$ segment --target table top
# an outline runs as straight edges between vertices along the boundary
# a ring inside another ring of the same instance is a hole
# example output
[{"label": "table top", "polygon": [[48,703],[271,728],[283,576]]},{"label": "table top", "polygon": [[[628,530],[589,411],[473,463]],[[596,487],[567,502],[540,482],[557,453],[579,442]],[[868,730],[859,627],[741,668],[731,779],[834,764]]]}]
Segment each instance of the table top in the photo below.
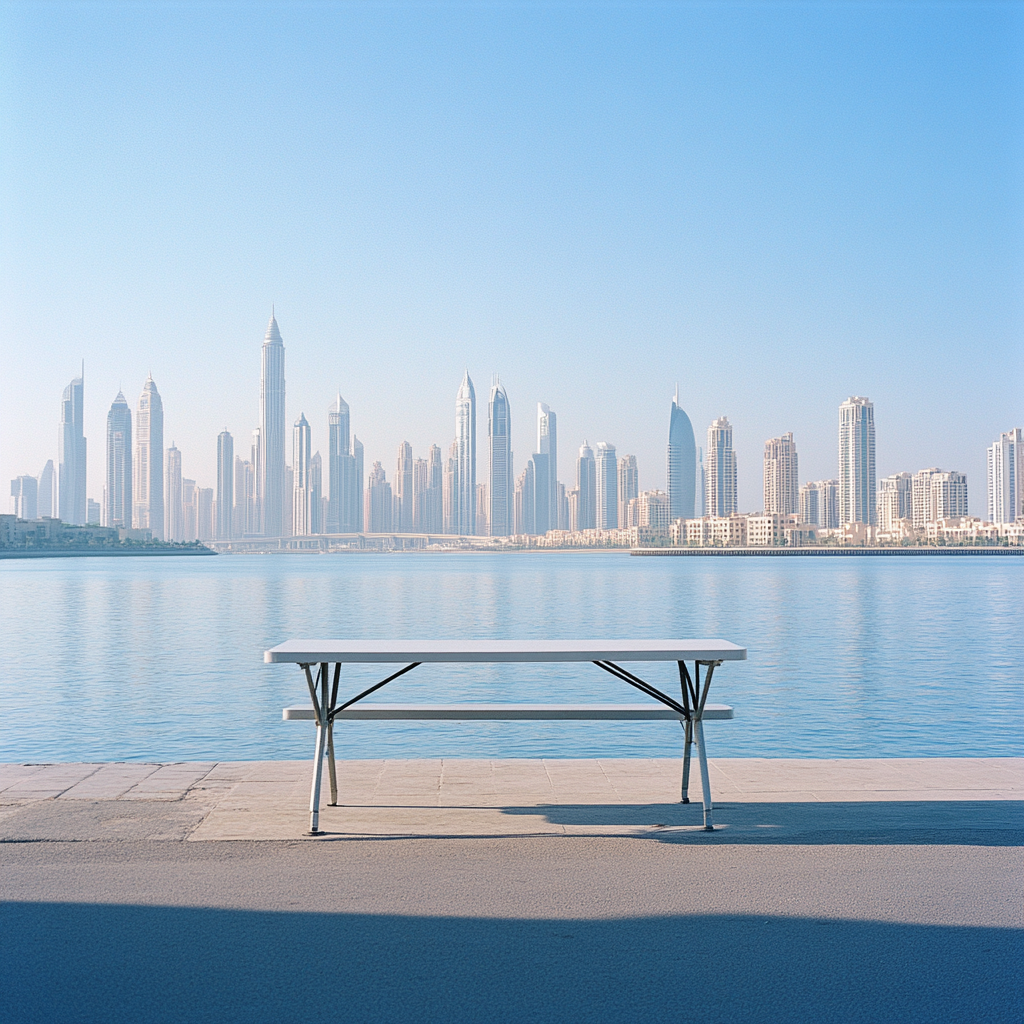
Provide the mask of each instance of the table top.
[{"label": "table top", "polygon": [[747,660],[746,648],[721,639],[599,639],[569,640],[376,640],[292,639],[265,651],[265,663],[528,663],[613,661],[626,662]]}]

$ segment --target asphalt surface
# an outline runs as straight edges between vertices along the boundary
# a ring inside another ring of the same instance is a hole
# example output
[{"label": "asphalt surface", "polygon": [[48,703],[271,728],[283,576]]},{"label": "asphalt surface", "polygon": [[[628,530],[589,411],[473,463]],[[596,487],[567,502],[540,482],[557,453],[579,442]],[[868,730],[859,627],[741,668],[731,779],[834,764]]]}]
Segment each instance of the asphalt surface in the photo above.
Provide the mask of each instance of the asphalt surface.
[{"label": "asphalt surface", "polygon": [[9,842],[0,844],[0,1015],[3,1022],[274,1022],[319,1019],[359,1022],[631,1022],[649,1020],[720,1022],[1014,1022],[1024,1021],[1024,855],[1019,844],[976,845],[945,832],[942,842],[828,844],[726,843],[600,837],[340,840],[329,842]]}]

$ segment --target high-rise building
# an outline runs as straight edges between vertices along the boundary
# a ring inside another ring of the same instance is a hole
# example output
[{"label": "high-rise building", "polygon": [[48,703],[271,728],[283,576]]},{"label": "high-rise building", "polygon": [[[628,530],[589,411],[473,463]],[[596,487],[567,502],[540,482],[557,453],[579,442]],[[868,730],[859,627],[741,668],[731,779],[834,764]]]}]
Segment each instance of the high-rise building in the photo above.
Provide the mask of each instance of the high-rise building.
[{"label": "high-rise building", "polygon": [[[538,533],[546,532],[547,529],[559,529],[557,446],[557,416],[546,404],[538,402],[537,415],[537,454],[547,456],[548,483],[547,492],[549,506],[546,517],[538,520],[537,527]],[[546,528],[541,531],[541,525]]]},{"label": "high-rise building", "polygon": [[536,532],[535,521],[536,500],[535,495],[535,463],[529,461],[515,482],[513,506],[514,522],[513,529],[515,536],[532,535]]},{"label": "high-rise building", "polygon": [[218,540],[227,540],[232,538],[233,532],[234,508],[235,504],[234,485],[235,461],[232,435],[226,429],[218,435],[217,445],[216,512],[215,535]]},{"label": "high-rise building", "polygon": [[989,521],[995,523],[1010,523],[1024,517],[1024,431],[1019,427],[1001,434],[1000,438],[987,449],[987,488],[988,492],[987,515]]},{"label": "high-rise building", "polygon": [[876,523],[875,429],[873,415],[873,403],[865,397],[852,397],[840,405],[838,458],[839,462],[839,487],[838,492],[840,524],[857,522],[872,525]]},{"label": "high-rise building", "polygon": [[835,529],[839,527],[838,496],[838,482],[833,479],[806,483],[799,490],[799,518],[804,523],[826,529]]},{"label": "high-rise building", "polygon": [[476,531],[476,413],[475,390],[467,370],[457,395],[456,404],[456,439],[457,451],[456,474],[456,532],[461,535],[474,535]]},{"label": "high-rise building", "polygon": [[703,517],[707,515],[706,489],[706,482],[703,449],[698,447],[697,454],[697,466],[695,488],[695,515],[699,517]]},{"label": "high-rise building", "polygon": [[186,540],[186,532],[184,518],[181,452],[173,445],[166,450],[165,469],[165,522],[166,540],[180,542]]},{"label": "high-rise building", "polygon": [[[722,517],[738,512],[737,489],[737,467],[733,443],[732,428],[727,418],[723,416],[712,423],[708,429],[705,467],[707,515]],[[672,517],[677,519],[673,509]]]},{"label": "high-rise building", "polygon": [[25,475],[14,478],[11,482],[11,511],[17,518],[25,520],[34,520],[38,518],[38,480],[32,476]]},{"label": "high-rise building", "polygon": [[618,479],[617,456],[615,446],[606,442],[599,442],[596,447],[596,463],[595,467],[596,481],[595,499],[596,505],[595,519],[597,527],[601,529],[614,529],[618,527]]},{"label": "high-rise building", "polygon": [[638,511],[638,519],[637,526],[661,531],[668,531],[671,519],[671,511],[670,498],[665,492],[658,490],[643,491],[639,496],[637,503]]},{"label": "high-rise building", "polygon": [[87,444],[84,434],[84,363],[81,377],[72,380],[62,393],[61,422],[58,440],[58,516],[65,523],[84,526],[86,519]]},{"label": "high-rise building", "polygon": [[577,461],[576,512],[576,530],[592,529],[596,527],[597,507],[597,497],[596,493],[597,483],[596,464],[593,451],[585,440],[580,449]]},{"label": "high-rise building", "polygon": [[288,510],[291,506],[293,496],[286,489],[285,349],[276,319],[272,312],[261,353],[260,418],[260,440],[257,470],[261,520],[259,533],[268,537],[284,536]]},{"label": "high-rise building", "polygon": [[133,524],[132,508],[133,500],[132,431],[131,411],[122,392],[119,391],[108,412],[106,430],[106,481],[104,491],[103,525],[108,527],[131,528]]},{"label": "high-rise building", "polygon": [[413,529],[415,507],[413,480],[413,456],[411,444],[404,442],[398,446],[395,477],[395,506],[396,516],[394,526],[395,532],[410,533]]},{"label": "high-rise building", "polygon": [[458,534],[458,441],[453,441],[443,468],[443,533],[450,534]]},{"label": "high-rise building", "polygon": [[581,529],[579,517],[579,487],[566,490],[566,529],[572,532],[576,532]]},{"label": "high-rise building", "polygon": [[365,500],[365,519],[368,533],[391,533],[393,528],[393,499],[391,485],[387,482],[385,472],[380,462],[374,462],[369,474]]},{"label": "high-rise building", "polygon": [[232,514],[232,527],[233,535],[238,538],[244,537],[252,532],[253,471],[251,462],[236,455],[234,462],[234,504]]},{"label": "high-rise building", "polygon": [[560,482],[555,482],[556,494],[557,521],[554,525],[554,528],[560,530],[569,530],[569,514],[567,492],[564,484]]},{"label": "high-rise building", "polygon": [[488,408],[488,442],[489,464],[488,491],[488,516],[489,532],[491,536],[510,536],[514,530],[514,491],[512,461],[510,406],[506,392],[496,377],[490,392]]},{"label": "high-rise building", "polygon": [[797,514],[799,507],[799,491],[798,456],[792,433],[788,432],[779,437],[770,439],[765,443],[764,456],[764,511],[766,515],[775,514],[784,515]]},{"label": "high-rise building", "polygon": [[318,535],[324,533],[324,525],[326,513],[322,482],[323,478],[322,458],[318,450],[310,459],[309,472],[309,534]]},{"label": "high-rise building", "polygon": [[101,507],[100,503],[92,499],[87,499],[87,525],[94,526],[101,526]]},{"label": "high-rise building", "polygon": [[488,537],[490,530],[489,516],[490,512],[489,499],[489,486],[485,483],[478,483],[476,491],[476,525],[477,535]]},{"label": "high-rise building", "polygon": [[882,479],[879,483],[876,510],[879,529],[889,532],[895,530],[901,520],[913,520],[912,478],[909,473],[902,472]]},{"label": "high-rise building", "polygon": [[199,536],[198,527],[198,490],[195,480],[184,478],[181,483],[182,507],[183,541],[190,542],[197,540]]},{"label": "high-rise building", "polygon": [[548,530],[557,528],[557,519],[553,526],[550,519],[554,508],[550,492],[551,480],[548,454],[535,453],[530,460],[534,468],[533,478],[534,506],[533,519],[534,533],[538,535],[544,535]]},{"label": "high-rise building", "polygon": [[293,536],[294,510],[294,475],[293,468],[290,464],[286,464],[285,471],[285,493],[290,496],[285,507],[286,513],[284,525],[284,536]]},{"label": "high-rise building", "polygon": [[427,505],[429,500],[429,472],[427,460],[422,458],[413,459],[413,482],[412,486],[413,508],[413,531],[419,533],[429,532],[426,525],[429,517]]},{"label": "high-rise building", "polygon": [[147,379],[137,405],[135,429],[135,459],[133,477],[133,523],[136,528],[150,530],[155,539],[164,539],[163,456],[163,414],[162,401],[151,375]]},{"label": "high-rise building", "polygon": [[356,532],[356,518],[353,514],[353,495],[362,472],[357,477],[350,445],[350,409],[339,392],[335,403],[328,412],[328,464],[327,468],[328,506],[326,533],[343,533]]},{"label": "high-rise building", "polygon": [[628,522],[629,516],[629,502],[639,497],[637,461],[635,455],[624,455],[618,459],[618,522],[620,527],[626,527],[632,525]]},{"label": "high-rise building", "polygon": [[936,473],[931,479],[931,507],[934,521],[964,517],[968,515],[968,493],[966,474],[954,471]]},{"label": "high-rise building", "polygon": [[683,409],[678,405],[678,387],[671,407],[667,461],[667,476],[670,514],[672,519],[693,519],[695,504],[696,452],[694,435],[691,422]]},{"label": "high-rise building", "polygon": [[252,431],[251,454],[251,461],[253,468],[253,517],[250,531],[257,536],[263,536],[263,483],[261,475],[261,468],[263,460],[262,430],[258,427]]},{"label": "high-rise building", "polygon": [[197,533],[199,541],[210,541],[214,539],[214,505],[215,501],[213,488],[201,488],[195,487],[195,498]]},{"label": "high-rise building", "polygon": [[937,517],[933,502],[932,479],[943,472],[937,467],[932,467],[918,471],[912,476],[911,495],[912,520],[914,528],[918,530],[922,529],[929,523],[935,521]]},{"label": "high-rise building", "polygon": [[292,460],[293,490],[292,533],[296,536],[308,536],[311,531],[311,498],[310,464],[312,456],[311,437],[311,429],[303,413],[294,423],[293,438],[293,456]]},{"label": "high-rise building", "polygon": [[37,508],[39,517],[57,517],[54,463],[48,459],[38,477],[38,491]]},{"label": "high-rise building", "polygon": [[352,532],[360,533],[364,531],[363,473],[364,461],[364,447],[358,437],[353,434],[352,443],[353,471],[354,484],[351,489],[350,508],[349,514],[351,518]]}]

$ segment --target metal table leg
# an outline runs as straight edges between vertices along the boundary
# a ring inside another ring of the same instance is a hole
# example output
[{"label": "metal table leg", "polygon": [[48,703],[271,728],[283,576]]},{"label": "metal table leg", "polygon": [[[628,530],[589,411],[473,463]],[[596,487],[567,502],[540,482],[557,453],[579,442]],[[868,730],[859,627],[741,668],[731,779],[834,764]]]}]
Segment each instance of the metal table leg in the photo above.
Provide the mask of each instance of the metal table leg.
[{"label": "metal table leg", "polygon": [[313,680],[309,665],[305,664],[301,666],[305,674],[316,718],[317,730],[310,801],[310,835],[322,834],[319,828],[319,806],[323,764],[327,735],[327,691],[326,674],[321,672],[323,697],[321,701],[317,695],[317,687]]}]

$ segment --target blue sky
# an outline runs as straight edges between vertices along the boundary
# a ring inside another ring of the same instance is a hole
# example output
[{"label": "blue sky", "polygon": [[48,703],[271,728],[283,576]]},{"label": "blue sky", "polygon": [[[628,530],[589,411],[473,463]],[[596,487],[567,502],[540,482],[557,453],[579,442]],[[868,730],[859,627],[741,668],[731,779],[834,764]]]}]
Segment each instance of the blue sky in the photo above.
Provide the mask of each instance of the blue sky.
[{"label": "blue sky", "polygon": [[0,8],[0,285],[5,317],[0,400],[0,479],[38,470],[55,453],[60,392],[85,358],[90,496],[101,496],[105,414],[120,385],[133,405],[150,370],[165,400],[166,438],[182,448],[185,474],[213,485],[217,433],[226,426],[243,449],[257,420],[259,349],[273,302],[287,349],[288,418],[306,413],[318,448],[326,448],[326,409],[340,387],[367,452],[392,474],[397,444],[409,439],[418,455],[453,438],[455,392],[467,365],[477,385],[480,435],[491,374],[499,373],[511,399],[517,472],[532,450],[538,399],[559,413],[560,476],[569,483],[577,446],[606,439],[639,458],[641,487],[664,486],[668,409],[676,381],[700,445],[711,419],[726,414],[734,425],[743,509],[760,508],[763,440],[792,429],[806,480],[835,475],[838,403],[856,393],[875,401],[879,475],[933,465],[968,472],[972,511],[984,511],[984,449],[1001,431],[1024,423],[1023,179],[1024,12],[1018,3],[842,3],[3,4]]}]

